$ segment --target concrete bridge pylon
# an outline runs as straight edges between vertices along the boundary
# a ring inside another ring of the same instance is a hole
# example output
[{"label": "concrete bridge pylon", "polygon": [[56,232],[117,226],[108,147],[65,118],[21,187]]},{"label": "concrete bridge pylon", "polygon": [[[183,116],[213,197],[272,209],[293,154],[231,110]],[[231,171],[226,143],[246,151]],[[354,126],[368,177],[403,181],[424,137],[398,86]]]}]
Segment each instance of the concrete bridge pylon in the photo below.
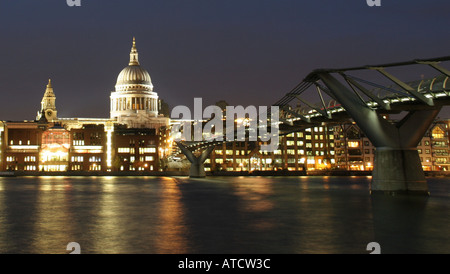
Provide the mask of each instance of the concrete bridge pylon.
[{"label": "concrete bridge pylon", "polygon": [[187,158],[191,164],[189,175],[189,177],[194,178],[202,178],[206,177],[206,175],[204,167],[204,163],[207,158],[214,148],[214,144],[204,149],[199,156],[195,156],[193,152],[180,142],[176,142],[178,146]]},{"label": "concrete bridge pylon", "polygon": [[374,110],[365,104],[351,91],[328,72],[322,72],[317,74],[318,77],[328,88],[370,140],[376,148],[375,153],[374,168],[372,174],[371,193],[379,192],[393,194],[397,193],[420,194],[429,195],[428,188],[419,155],[417,149],[417,145],[441,109],[441,106],[428,106],[424,109],[412,110],[399,122],[393,123],[385,119]]}]

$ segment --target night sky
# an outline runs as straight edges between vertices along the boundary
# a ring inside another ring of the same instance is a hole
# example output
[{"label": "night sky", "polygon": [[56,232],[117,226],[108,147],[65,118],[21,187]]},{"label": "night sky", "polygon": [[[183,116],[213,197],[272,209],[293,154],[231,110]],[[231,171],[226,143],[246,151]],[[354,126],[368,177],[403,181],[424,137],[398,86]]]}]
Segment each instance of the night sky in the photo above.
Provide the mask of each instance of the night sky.
[{"label": "night sky", "polygon": [[[450,0],[382,0],[382,7],[369,7],[364,0],[128,0],[81,0],[82,7],[69,7],[64,0],[2,0],[0,4],[0,93],[0,120],[34,120],[48,80],[52,79],[59,117],[109,117],[109,97],[119,73],[128,64],[133,35],[135,36],[141,65],[150,72],[155,92],[172,107],[179,105],[193,105],[193,97],[202,97],[206,106],[225,99],[230,105],[271,105],[294,87],[311,71],[317,68],[345,67],[405,61],[420,58],[430,58],[450,55]],[[409,80],[418,79],[420,75],[408,75]]]}]

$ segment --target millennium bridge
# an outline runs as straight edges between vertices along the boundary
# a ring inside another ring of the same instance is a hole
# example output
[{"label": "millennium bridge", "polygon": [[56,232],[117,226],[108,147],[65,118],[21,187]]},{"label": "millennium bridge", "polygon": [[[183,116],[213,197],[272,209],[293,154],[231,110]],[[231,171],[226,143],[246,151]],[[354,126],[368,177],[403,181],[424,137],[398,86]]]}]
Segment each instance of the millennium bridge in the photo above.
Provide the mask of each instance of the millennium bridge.
[{"label": "millennium bridge", "polygon": [[[420,194],[428,195],[428,187],[417,149],[417,145],[443,106],[450,104],[450,71],[441,65],[450,60],[450,56],[430,59],[420,59],[404,62],[337,69],[317,69],[311,72],[293,89],[271,106],[279,107],[279,134],[281,135],[302,130],[315,124],[352,119],[366,135],[375,147],[375,155],[370,192]],[[216,145],[225,141],[179,141],[178,146],[191,163],[190,177],[204,177],[205,173],[203,163]],[[430,68],[435,77],[411,81],[403,81],[389,70],[393,70],[402,75],[414,70],[416,76]],[[396,122],[386,119],[387,114],[403,116]],[[259,119],[271,120],[270,111]],[[194,151],[202,151],[199,156],[195,156]],[[318,103],[311,103],[312,99]]]}]

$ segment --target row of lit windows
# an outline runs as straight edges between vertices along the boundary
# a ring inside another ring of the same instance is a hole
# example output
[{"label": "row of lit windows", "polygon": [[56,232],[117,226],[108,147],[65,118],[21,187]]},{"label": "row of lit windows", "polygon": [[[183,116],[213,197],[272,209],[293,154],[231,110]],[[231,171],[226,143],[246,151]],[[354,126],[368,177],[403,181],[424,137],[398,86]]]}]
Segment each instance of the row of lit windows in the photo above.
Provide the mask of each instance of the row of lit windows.
[{"label": "row of lit windows", "polygon": [[101,162],[101,157],[97,156],[92,156],[89,158],[89,162],[93,162],[98,163],[96,162]]},{"label": "row of lit windows", "polygon": [[[295,141],[286,141],[286,145],[289,146],[293,146],[295,145]],[[303,146],[306,144],[302,141],[297,141],[297,147]],[[306,145],[307,147],[311,147],[311,143],[309,142],[307,142]],[[330,142],[329,144],[330,146],[334,146],[334,143]],[[317,142],[315,147],[318,147]],[[323,147],[323,142],[322,145],[319,147]]]},{"label": "row of lit windows", "polygon": [[71,159],[72,162],[82,162],[84,161],[84,157],[82,156],[72,156]]},{"label": "row of lit windows", "polygon": [[[437,164],[445,164],[449,163],[448,158],[444,157],[436,157],[438,158],[434,158],[434,162]],[[431,163],[432,160],[431,157],[426,157],[424,162],[424,158],[422,157],[420,157],[421,162],[430,163]]]},{"label": "row of lit windows", "polygon": [[36,162],[36,156],[26,156],[24,159],[25,162]]},{"label": "row of lit windows", "polygon": [[[146,167],[145,166],[143,167],[144,166],[137,167],[137,168],[133,166],[129,166],[129,170],[132,171],[143,171],[148,170],[152,171],[154,170],[154,166],[152,165],[150,165]],[[124,171],[125,169],[124,165],[120,166],[120,171]]]},{"label": "row of lit windows", "polygon": [[[156,148],[154,147],[139,147],[139,151],[138,149],[139,154],[152,153],[156,153]],[[119,147],[118,149],[118,153],[127,153],[134,154],[135,152],[135,148],[125,147]]]},{"label": "row of lit windows", "polygon": [[[23,140],[19,140],[18,145],[22,145],[25,144],[21,141]],[[31,141],[29,140],[26,141],[27,145],[30,145],[31,143]],[[12,140],[10,140],[10,145],[14,145],[14,141]]]},{"label": "row of lit windows", "polygon": [[84,146],[85,144],[84,140],[73,140],[73,145],[76,146]]},{"label": "row of lit windows", "polygon": [[[95,164],[93,164],[89,166],[89,170],[92,171],[101,171],[101,165]],[[72,171],[79,171],[83,170],[82,165],[76,164],[74,165],[72,165],[71,168]]]},{"label": "row of lit windows", "polygon": [[[25,167],[24,165],[24,170],[27,171],[36,171],[37,169],[38,168],[34,165],[26,165]],[[15,165],[8,165],[7,168],[7,170],[18,170],[18,167]]]},{"label": "row of lit windows", "polygon": [[16,161],[16,157],[14,156],[7,156],[6,159],[7,162],[15,162]]}]

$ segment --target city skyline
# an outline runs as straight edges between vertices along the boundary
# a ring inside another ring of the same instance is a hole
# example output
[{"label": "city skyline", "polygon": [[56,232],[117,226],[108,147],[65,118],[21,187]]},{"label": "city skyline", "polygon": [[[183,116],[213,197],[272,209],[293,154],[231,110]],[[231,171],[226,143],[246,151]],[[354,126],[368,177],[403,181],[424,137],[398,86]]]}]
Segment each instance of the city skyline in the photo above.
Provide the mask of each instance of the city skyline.
[{"label": "city skyline", "polygon": [[282,269],[305,269],[296,256],[302,254],[425,254],[448,253],[450,249],[450,103],[449,2],[444,0],[341,0],[6,0],[0,2],[0,92],[0,254],[174,254],[168,259],[145,257],[146,266],[169,271],[260,270],[281,273]]},{"label": "city skyline", "polygon": [[[127,62],[131,39],[134,35],[140,48],[142,66],[148,70],[160,98],[169,103],[171,108],[177,105],[192,105],[194,97],[202,97],[209,105],[223,99],[233,105],[270,105],[299,83],[311,70],[322,67],[341,67],[392,62],[449,55],[446,47],[450,41],[442,27],[448,20],[443,14],[449,4],[442,1],[427,1],[426,7],[418,1],[383,2],[382,7],[368,7],[364,0],[344,4],[333,1],[285,1],[281,2],[269,1],[197,1],[193,2],[177,1],[164,2],[158,1],[82,1],[82,7],[68,7],[65,1],[9,1],[0,6],[1,24],[0,32],[5,42],[0,45],[0,50],[5,53],[1,67],[0,86],[5,97],[0,106],[0,120],[31,120],[35,115],[49,78],[52,79],[60,117],[109,117],[109,94],[113,90],[117,75]],[[405,80],[414,80],[422,77],[409,74]]]}]

